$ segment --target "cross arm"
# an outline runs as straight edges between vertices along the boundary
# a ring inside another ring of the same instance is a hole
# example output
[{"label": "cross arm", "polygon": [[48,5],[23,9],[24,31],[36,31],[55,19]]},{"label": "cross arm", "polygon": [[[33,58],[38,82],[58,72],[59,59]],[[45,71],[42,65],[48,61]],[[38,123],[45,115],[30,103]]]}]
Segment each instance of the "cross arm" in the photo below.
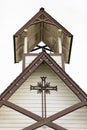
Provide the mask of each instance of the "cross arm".
[{"label": "cross arm", "polygon": [[38,86],[34,86],[30,85],[30,90],[37,90],[42,89]]},{"label": "cross arm", "polygon": [[51,86],[46,89],[48,90],[53,90],[57,91],[57,86]]}]

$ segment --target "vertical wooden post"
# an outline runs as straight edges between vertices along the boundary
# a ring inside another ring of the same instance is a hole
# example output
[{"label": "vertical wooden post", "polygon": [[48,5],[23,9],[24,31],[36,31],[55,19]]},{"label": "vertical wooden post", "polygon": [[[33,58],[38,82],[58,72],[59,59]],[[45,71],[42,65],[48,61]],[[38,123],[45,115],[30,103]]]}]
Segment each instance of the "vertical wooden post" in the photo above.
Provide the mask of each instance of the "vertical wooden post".
[{"label": "vertical wooden post", "polygon": [[27,37],[24,37],[24,53],[27,53],[27,41],[28,43]]},{"label": "vertical wooden post", "polygon": [[60,55],[62,52],[62,30],[60,29],[58,29],[58,41],[59,53]]},{"label": "vertical wooden post", "polygon": [[62,52],[62,43],[60,35],[58,38],[58,42],[59,50],[59,54],[63,53]]},{"label": "vertical wooden post", "polygon": [[46,87],[45,89],[46,79],[48,77],[41,77],[42,81],[42,118],[46,118]]}]

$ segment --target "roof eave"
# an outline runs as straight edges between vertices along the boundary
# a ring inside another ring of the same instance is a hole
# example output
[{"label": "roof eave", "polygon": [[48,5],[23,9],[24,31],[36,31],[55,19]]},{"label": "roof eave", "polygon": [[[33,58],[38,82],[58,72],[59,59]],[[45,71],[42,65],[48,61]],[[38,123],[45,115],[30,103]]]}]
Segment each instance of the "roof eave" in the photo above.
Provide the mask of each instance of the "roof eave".
[{"label": "roof eave", "polygon": [[[9,98],[20,86],[24,81],[25,83],[25,81],[33,72],[41,63],[45,61],[52,69],[64,82],[75,94],[75,96],[76,94],[79,99],[80,97],[80,100],[84,101],[86,100],[87,102],[87,94],[75,83],[63,69],[54,61],[50,55],[45,52],[41,52],[43,53],[40,53],[30,65],[25,69],[24,70],[11,84],[0,96],[0,100],[2,100],[4,98]],[[33,69],[32,70],[32,71],[29,70]],[[11,90],[11,94],[10,92]],[[78,93],[79,91],[79,95]]]},{"label": "roof eave", "polygon": [[24,26],[15,33],[13,37],[14,43],[14,63],[18,63],[16,59],[16,49],[15,45],[16,47],[15,37],[16,37],[21,34],[24,30],[24,29],[28,29],[28,27],[34,24],[34,20],[38,18],[41,14],[46,15],[46,18],[47,16],[49,20],[50,19],[53,25],[54,22],[54,24],[58,29],[62,29],[63,33],[65,33],[65,35],[68,35],[66,36],[71,37],[70,45],[69,54],[68,58],[67,63],[70,63],[71,49],[72,47],[73,35],[65,28],[58,22],[50,15],[43,9],[45,8],[40,8],[40,11],[29,20]]},{"label": "roof eave", "polygon": [[72,48],[73,36],[72,34],[71,37],[70,46],[68,59],[68,65],[70,62],[71,52]]}]

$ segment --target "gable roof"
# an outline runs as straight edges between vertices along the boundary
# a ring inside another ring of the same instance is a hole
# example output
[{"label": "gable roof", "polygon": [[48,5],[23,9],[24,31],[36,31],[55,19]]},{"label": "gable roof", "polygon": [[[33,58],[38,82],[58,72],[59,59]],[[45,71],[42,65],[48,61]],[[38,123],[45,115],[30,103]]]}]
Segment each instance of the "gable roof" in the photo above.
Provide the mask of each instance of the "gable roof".
[{"label": "gable roof", "polygon": [[63,79],[63,81],[74,93],[81,101],[86,101],[87,99],[87,94],[76,84],[64,70],[54,61],[50,55],[45,52],[41,52],[43,53],[40,53],[30,65],[26,68],[24,70],[9,86],[8,87],[0,96],[0,101],[5,100],[6,100],[19,88],[21,84],[25,82],[25,81],[35,70],[40,64],[44,62],[49,65],[52,70],[59,76],[62,81]]},{"label": "gable roof", "polygon": [[[82,106],[87,106],[87,94],[75,83],[57,63],[52,59],[50,55],[45,52],[41,52],[43,53],[40,53],[32,63],[25,69],[24,70],[8,87],[1,95],[0,98],[0,108],[3,104],[4,105],[23,114],[37,121],[37,122],[29,126],[25,126],[27,127],[22,130],[32,130],[40,127],[44,125],[45,125],[52,128],[57,130],[61,129],[62,130],[66,130],[66,129],[58,125],[53,122],[51,122],[61,117],[78,109],[84,107]],[[43,63],[44,61],[60,78],[73,92],[73,93],[82,101],[69,107],[52,115],[52,116],[47,117],[46,119],[41,118],[40,116],[17,105],[13,103],[12,103],[9,101],[8,100],[15,91],[19,88],[22,83],[24,83],[27,78],[34,72],[37,67]]]},{"label": "gable roof", "polygon": [[[15,33],[13,37],[14,39],[14,57],[15,63],[16,63],[22,60],[24,44],[24,37],[27,36],[28,38],[28,52],[32,51],[32,50],[36,45],[42,41],[50,47],[48,48],[51,48],[54,52],[58,52],[58,37],[62,37],[62,46],[64,57],[65,62],[68,63],[69,63],[70,59],[71,50],[72,44],[73,35],[65,28],[59,23],[51,16],[43,9],[45,8],[41,8],[39,12],[34,16],[20,29]],[[27,29],[27,33],[26,31]]]}]

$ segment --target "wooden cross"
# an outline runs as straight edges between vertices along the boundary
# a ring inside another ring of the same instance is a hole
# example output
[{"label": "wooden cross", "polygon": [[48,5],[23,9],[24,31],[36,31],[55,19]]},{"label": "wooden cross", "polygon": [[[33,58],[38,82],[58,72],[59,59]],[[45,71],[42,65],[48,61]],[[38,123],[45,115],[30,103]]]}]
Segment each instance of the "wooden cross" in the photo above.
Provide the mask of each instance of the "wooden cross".
[{"label": "wooden cross", "polygon": [[42,95],[42,118],[46,118],[46,94],[49,93],[50,95],[50,91],[57,91],[57,86],[50,86],[50,83],[46,82],[46,78],[48,77],[41,77],[41,82],[39,82],[38,81],[37,86],[34,86],[30,85],[30,90],[37,90],[37,93],[41,93]]}]

